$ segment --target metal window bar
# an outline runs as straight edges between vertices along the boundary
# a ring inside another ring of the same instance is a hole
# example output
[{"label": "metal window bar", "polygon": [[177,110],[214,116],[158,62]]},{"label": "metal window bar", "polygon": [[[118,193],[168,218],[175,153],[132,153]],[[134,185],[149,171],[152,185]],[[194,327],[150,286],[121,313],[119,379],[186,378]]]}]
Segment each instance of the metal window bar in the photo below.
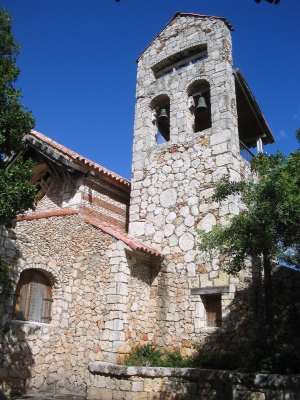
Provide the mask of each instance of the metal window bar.
[{"label": "metal window bar", "polygon": [[195,63],[206,58],[208,53],[207,54],[207,50],[205,50],[200,52],[175,63],[159,70],[155,72],[156,78],[160,78],[164,76],[172,73],[176,70],[178,70],[184,67],[189,65],[191,63]]},{"label": "metal window bar", "polygon": [[255,157],[254,153],[252,153],[248,147],[245,144],[240,141],[239,140],[240,146],[240,154],[243,158],[249,162]]}]

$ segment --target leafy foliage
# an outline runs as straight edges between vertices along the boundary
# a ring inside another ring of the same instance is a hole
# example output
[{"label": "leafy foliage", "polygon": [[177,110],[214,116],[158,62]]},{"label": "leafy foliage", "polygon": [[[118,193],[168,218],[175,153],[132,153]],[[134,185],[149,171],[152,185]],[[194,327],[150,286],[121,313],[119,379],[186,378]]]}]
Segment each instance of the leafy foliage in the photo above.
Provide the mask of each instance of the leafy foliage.
[{"label": "leafy foliage", "polygon": [[17,214],[23,213],[34,206],[36,199],[36,189],[28,183],[32,175],[32,169],[34,164],[30,159],[25,162],[20,158],[17,163],[9,170],[0,170],[0,224],[8,227],[12,227]]},{"label": "leafy foliage", "polygon": [[26,111],[26,107],[20,103],[21,94],[21,90],[16,89],[13,85],[16,81],[21,70],[15,66],[16,60],[20,50],[20,43],[14,42],[14,38],[11,32],[12,28],[12,21],[9,13],[1,7],[0,14],[0,152],[2,160],[2,168],[3,166],[3,158],[18,152],[23,148],[22,137],[24,133],[28,133],[34,126],[34,120],[30,112]]},{"label": "leafy foliage", "polygon": [[[273,4],[279,4],[280,2],[280,0],[264,0],[270,3],[271,4],[275,3]],[[261,1],[262,0],[255,0],[255,2],[259,4]]]},{"label": "leafy foliage", "polygon": [[[20,102],[22,95],[20,90],[13,87],[21,71],[15,65],[20,49],[19,43],[15,42],[12,33],[12,21],[9,13],[2,7],[0,10],[0,224],[9,228],[12,227],[17,214],[23,213],[29,208],[34,208],[36,200],[36,189],[28,183],[32,175],[33,162],[29,160],[25,161],[19,159],[15,163],[11,163],[12,159],[24,148],[23,135],[29,133],[34,126],[35,122],[30,112]],[[6,263],[0,259],[0,283],[8,288],[8,273],[9,269]]]},{"label": "leafy foliage", "polygon": [[188,359],[184,359],[181,355],[179,351],[171,352],[163,352],[155,347],[157,346],[149,344],[138,347],[131,350],[129,354],[125,356],[124,364],[128,366],[138,366],[159,367],[163,367],[180,368],[187,367],[187,363]]},{"label": "leafy foliage", "polygon": [[211,232],[198,231],[201,239],[199,246],[201,251],[209,251],[211,258],[221,252],[220,265],[230,273],[235,274],[246,267],[248,257],[266,254],[271,260],[275,260],[279,257],[283,257],[286,251],[294,246],[298,246],[300,239],[300,150],[286,157],[279,152],[272,156],[261,154],[252,161],[252,167],[259,173],[259,180],[246,182],[232,182],[227,178],[217,184],[213,200],[222,201],[233,195],[239,195],[241,201],[246,207],[237,215],[232,217],[228,226],[215,226]]},{"label": "leafy foliage", "polygon": [[231,217],[228,226],[214,226],[211,232],[198,231],[200,239],[199,249],[207,260],[219,257],[220,267],[224,269],[231,274],[236,274],[241,270],[246,268],[250,257],[262,257],[262,265],[264,272],[264,283],[266,316],[268,331],[268,336],[271,341],[274,334],[272,281],[271,276],[272,265],[278,260],[284,260],[286,264],[299,264],[300,222],[300,149],[287,157],[279,152],[271,156],[261,153],[252,160],[251,166],[257,174],[257,178],[251,181],[233,182],[227,177],[217,184],[212,200],[221,202],[237,195],[244,208],[239,214]]},{"label": "leafy foliage", "polygon": [[246,345],[236,353],[228,353],[217,355],[211,352],[204,351],[200,343],[195,344],[195,350],[194,354],[187,358],[183,358],[179,351],[169,352],[164,352],[156,348],[156,346],[149,344],[134,348],[125,358],[124,364],[128,366],[168,367],[171,368],[203,368],[208,369],[231,370],[243,373],[263,373],[286,374],[295,374],[300,372],[299,359],[292,348],[287,348],[282,346],[275,349],[270,345],[266,345],[265,341],[257,341]]},{"label": "leafy foliage", "polygon": [[6,297],[9,296],[12,286],[10,279],[10,274],[11,268],[4,260],[0,258],[0,293],[3,293]]}]

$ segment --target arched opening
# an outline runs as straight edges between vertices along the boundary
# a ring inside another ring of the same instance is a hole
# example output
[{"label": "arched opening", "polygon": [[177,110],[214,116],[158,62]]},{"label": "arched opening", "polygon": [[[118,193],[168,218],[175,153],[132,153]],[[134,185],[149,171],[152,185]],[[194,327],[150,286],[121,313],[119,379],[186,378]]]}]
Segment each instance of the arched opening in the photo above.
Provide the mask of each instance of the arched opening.
[{"label": "arched opening", "polygon": [[200,132],[207,129],[211,127],[211,110],[210,91],[210,87],[209,83],[205,80],[197,80],[191,84],[188,88],[187,93],[189,97],[189,108],[194,117],[194,124],[193,128],[194,132]]},{"label": "arched opening", "polygon": [[152,122],[156,125],[157,129],[157,136],[156,138],[157,144],[161,144],[170,141],[170,98],[166,94],[162,94],[153,99],[150,105],[150,109],[152,110]]},{"label": "arched opening", "polygon": [[51,319],[52,291],[49,279],[40,271],[33,269],[29,269],[22,272],[16,289],[14,311],[13,315],[14,319],[26,321],[33,321],[37,322],[50,323]]}]

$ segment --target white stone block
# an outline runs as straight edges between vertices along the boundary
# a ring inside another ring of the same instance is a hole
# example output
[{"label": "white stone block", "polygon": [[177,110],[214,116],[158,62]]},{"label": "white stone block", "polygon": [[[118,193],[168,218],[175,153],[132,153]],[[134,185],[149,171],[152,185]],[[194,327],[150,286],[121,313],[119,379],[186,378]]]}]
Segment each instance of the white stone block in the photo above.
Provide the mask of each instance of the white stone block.
[{"label": "white stone block", "polygon": [[190,250],[185,253],[184,258],[185,262],[194,262],[195,260],[196,255],[196,251],[194,250]]},{"label": "white stone block", "polygon": [[183,206],[185,207],[181,207],[180,211],[180,215],[184,217],[188,216],[189,214],[189,207],[187,206]]},{"label": "white stone block", "polygon": [[164,231],[160,230],[161,231],[156,231],[154,235],[153,236],[153,241],[156,243],[160,244],[162,241],[164,237]]},{"label": "white stone block", "polygon": [[177,246],[178,244],[178,239],[177,235],[172,235],[169,239],[169,246],[172,247]]},{"label": "white stone block", "polygon": [[209,213],[198,223],[197,228],[206,232],[207,232],[211,231],[213,226],[216,225],[216,219],[214,215],[210,213]]},{"label": "white stone block", "polygon": [[124,283],[118,282],[117,284],[116,293],[121,295],[126,296],[128,295],[128,287],[126,283]]},{"label": "white stone block", "polygon": [[113,321],[106,321],[105,324],[105,329],[109,329],[110,330],[114,329]]},{"label": "white stone block", "polygon": [[81,192],[78,192],[70,199],[69,204],[69,205],[73,205],[80,204],[82,199],[82,197]]},{"label": "white stone block", "polygon": [[155,229],[153,225],[154,224],[147,224],[146,222],[145,227],[145,234],[146,236],[150,236],[154,235],[155,231]]},{"label": "white stone block", "polygon": [[175,229],[175,226],[172,224],[167,224],[164,229],[164,233],[165,237],[168,237],[172,235]]},{"label": "white stone block", "polygon": [[112,343],[113,341],[113,349],[114,347],[114,342],[117,341],[121,341],[125,340],[125,333],[122,331],[110,331],[110,334],[109,339]]},{"label": "white stone block", "polygon": [[212,177],[213,182],[217,182],[224,178],[226,176],[228,172],[226,167],[219,167],[213,172]]},{"label": "white stone block", "polygon": [[205,161],[204,165],[205,169],[210,169],[214,167],[215,163],[214,159],[212,158],[206,158]]},{"label": "white stone block", "polygon": [[182,224],[178,226],[175,230],[176,235],[179,237],[185,232],[186,232],[187,228],[184,224]]},{"label": "white stone block", "polygon": [[164,227],[165,223],[165,216],[163,215],[156,215],[153,220],[153,225],[155,229],[159,229],[163,227]]},{"label": "white stone block", "polygon": [[145,229],[145,223],[143,222],[131,222],[129,225],[129,231],[130,235],[135,236],[140,236],[144,235]]},{"label": "white stone block", "polygon": [[175,189],[165,189],[160,195],[160,203],[162,206],[167,208],[172,206],[176,204],[177,200],[177,193]]},{"label": "white stone block", "polygon": [[166,220],[166,222],[167,224],[171,224],[174,220],[176,218],[176,214],[175,212],[171,212],[167,215]]},{"label": "white stone block", "polygon": [[113,322],[113,326],[115,331],[119,331],[123,330],[123,324],[124,326],[123,320],[117,319],[116,318]]},{"label": "white stone block", "polygon": [[194,226],[195,220],[193,216],[192,215],[188,215],[185,219],[184,222],[187,227],[189,227]]},{"label": "white stone block", "polygon": [[191,233],[187,232],[186,232],[182,234],[179,239],[179,244],[180,248],[184,251],[187,251],[193,249],[194,247],[195,240],[193,235]]}]

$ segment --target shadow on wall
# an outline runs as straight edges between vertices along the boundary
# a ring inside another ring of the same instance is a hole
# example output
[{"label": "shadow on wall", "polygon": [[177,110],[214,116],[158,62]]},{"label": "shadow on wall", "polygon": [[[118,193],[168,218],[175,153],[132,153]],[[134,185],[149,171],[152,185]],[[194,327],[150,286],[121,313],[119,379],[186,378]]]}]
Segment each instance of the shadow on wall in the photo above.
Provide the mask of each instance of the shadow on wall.
[{"label": "shadow on wall", "polygon": [[[228,354],[228,356],[237,354],[253,342],[262,342],[266,337],[266,323],[265,318],[263,280],[258,277],[254,279],[250,275],[244,274],[239,281],[239,285],[232,300],[222,316],[222,327],[199,329],[199,333],[181,334],[182,354],[187,355],[191,353],[191,348],[196,339],[200,342],[202,349],[209,354],[221,355]],[[273,286],[275,338],[276,345],[284,347],[292,346],[295,350],[299,349],[300,355],[300,272],[284,267],[276,267],[273,272]],[[171,351],[177,350],[176,343],[165,341],[166,320],[169,307],[167,286],[164,280],[166,273],[160,279],[157,293],[158,297],[157,304],[157,323],[159,327],[155,341],[158,346],[164,347]],[[222,367],[226,369],[226,364]]]},{"label": "shadow on wall", "polygon": [[[256,349],[256,346],[261,346],[262,351],[266,343],[266,325],[264,303],[263,281],[259,278],[253,279],[245,276],[228,308],[227,313],[222,319],[222,328],[218,328],[206,329],[201,344],[201,350],[211,356],[214,355],[217,363],[215,368],[224,369],[231,369],[230,365],[232,356],[240,356],[247,348]],[[287,354],[289,352],[295,356],[295,360],[300,358],[300,271],[297,271],[283,267],[279,267],[273,270],[273,293],[274,315],[275,348],[280,349]],[[281,368],[289,369],[287,355],[286,365],[282,365]],[[275,373],[284,373],[284,371],[278,371]],[[220,354],[222,357],[223,361],[220,360]]]},{"label": "shadow on wall", "polygon": [[22,331],[19,326],[9,325],[7,324],[0,333],[0,338],[2,350],[0,356],[0,399],[7,399],[6,394],[7,394],[11,397],[22,395],[27,393],[28,384],[31,377],[31,368],[34,363],[34,359],[30,347],[25,338],[25,332]]}]

